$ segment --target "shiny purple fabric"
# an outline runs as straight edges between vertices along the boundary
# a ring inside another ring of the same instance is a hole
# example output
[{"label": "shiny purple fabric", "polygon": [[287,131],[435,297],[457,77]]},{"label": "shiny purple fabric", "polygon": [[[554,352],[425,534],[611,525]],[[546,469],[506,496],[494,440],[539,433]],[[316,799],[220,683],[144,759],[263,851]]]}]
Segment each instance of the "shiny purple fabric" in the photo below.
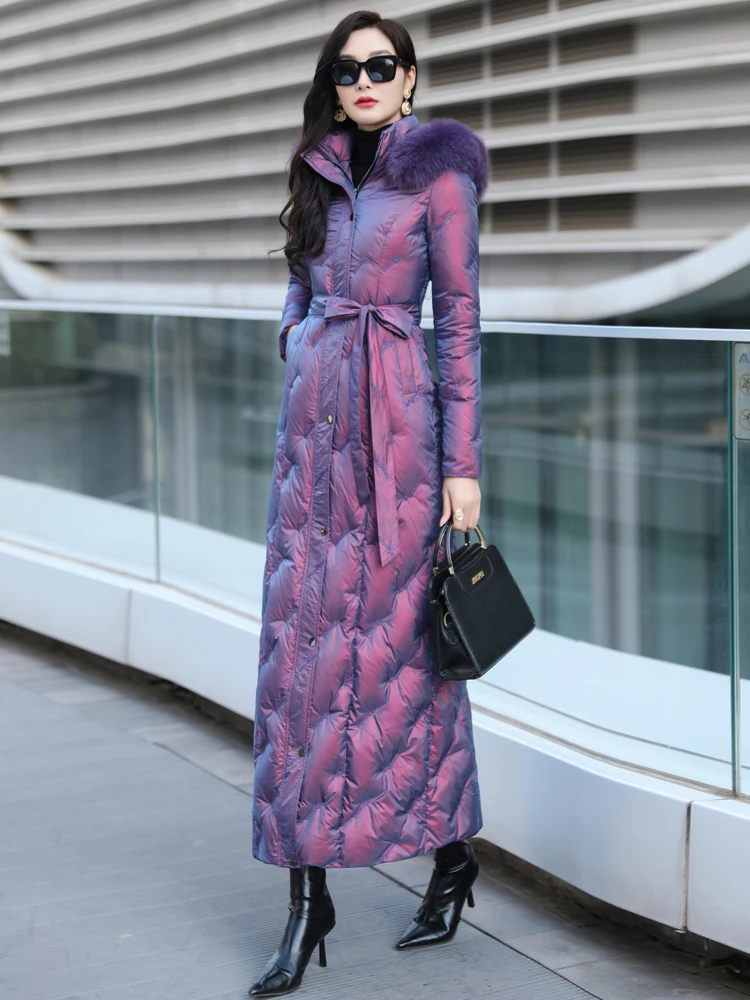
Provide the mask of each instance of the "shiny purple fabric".
[{"label": "shiny purple fabric", "polygon": [[[276,434],[273,480],[269,500],[254,739],[253,857],[276,866],[364,867],[423,854],[440,845],[476,834],[483,824],[467,682],[442,682],[435,673],[430,640],[428,592],[434,547],[440,524],[442,476],[481,476],[478,202],[487,184],[487,151],[478,134],[451,118],[421,124],[413,113],[383,131],[374,163],[355,197],[348,163],[351,135],[333,131],[306,157],[310,167],[334,183],[325,248],[300,277],[291,276],[278,339],[286,374]],[[439,381],[433,382],[421,320],[422,301],[431,278]]]}]

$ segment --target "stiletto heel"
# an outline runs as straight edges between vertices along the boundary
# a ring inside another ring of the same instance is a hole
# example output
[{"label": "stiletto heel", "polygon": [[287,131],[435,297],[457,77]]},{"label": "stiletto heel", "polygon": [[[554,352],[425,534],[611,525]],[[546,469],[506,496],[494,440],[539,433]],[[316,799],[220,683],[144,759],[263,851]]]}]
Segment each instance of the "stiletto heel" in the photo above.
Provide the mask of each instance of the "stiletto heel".
[{"label": "stiletto heel", "polygon": [[[423,901],[406,932],[395,945],[398,950],[417,945],[430,944],[451,940],[455,935],[464,903],[468,901],[470,907],[474,907],[473,884],[479,873],[478,861],[470,843],[458,841],[453,844],[442,855],[439,847],[431,878]],[[463,845],[464,860],[456,865],[455,858],[459,856],[457,844]],[[451,857],[455,863],[450,864]]]},{"label": "stiletto heel", "polygon": [[303,974],[317,944],[320,966],[327,967],[324,937],[335,927],[335,909],[325,881],[326,869],[313,866],[303,866],[299,868],[290,868],[290,900],[288,907],[290,912],[282,940],[264,974],[248,991],[249,996],[275,996],[295,990],[300,984]]}]

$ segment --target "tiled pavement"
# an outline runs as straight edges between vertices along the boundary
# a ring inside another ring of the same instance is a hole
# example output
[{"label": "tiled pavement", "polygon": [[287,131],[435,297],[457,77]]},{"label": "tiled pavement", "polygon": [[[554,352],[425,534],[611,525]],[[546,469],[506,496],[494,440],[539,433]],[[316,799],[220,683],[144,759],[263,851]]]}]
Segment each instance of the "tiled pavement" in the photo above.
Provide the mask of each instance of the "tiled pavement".
[{"label": "tiled pavement", "polygon": [[[239,1000],[264,968],[281,935],[287,916],[288,871],[255,861],[251,852],[252,745],[249,736],[178,695],[174,686],[115,668],[52,643],[0,626],[0,1000]],[[452,943],[399,953],[392,948],[417,906],[430,876],[431,856],[369,868],[331,870],[328,881],[337,909],[337,925],[327,938],[328,968],[319,968],[316,952],[305,974],[299,997],[451,998],[496,997],[505,1000],[652,1000],[681,996],[691,1000],[735,1000],[750,989],[722,967],[712,967],[648,937],[644,931],[605,921],[488,860],[475,887],[476,907],[468,911]]]}]

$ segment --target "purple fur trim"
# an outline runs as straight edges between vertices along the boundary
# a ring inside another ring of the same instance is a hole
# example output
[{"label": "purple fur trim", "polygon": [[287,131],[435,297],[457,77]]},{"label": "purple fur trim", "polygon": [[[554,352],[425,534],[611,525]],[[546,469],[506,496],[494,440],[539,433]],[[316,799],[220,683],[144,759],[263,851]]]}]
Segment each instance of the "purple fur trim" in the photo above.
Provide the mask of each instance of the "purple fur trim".
[{"label": "purple fur trim", "polygon": [[391,144],[386,156],[386,173],[392,185],[402,189],[427,188],[444,171],[451,169],[467,172],[475,182],[479,200],[487,188],[489,168],[487,148],[479,135],[466,124],[451,118],[435,118],[401,135]]}]

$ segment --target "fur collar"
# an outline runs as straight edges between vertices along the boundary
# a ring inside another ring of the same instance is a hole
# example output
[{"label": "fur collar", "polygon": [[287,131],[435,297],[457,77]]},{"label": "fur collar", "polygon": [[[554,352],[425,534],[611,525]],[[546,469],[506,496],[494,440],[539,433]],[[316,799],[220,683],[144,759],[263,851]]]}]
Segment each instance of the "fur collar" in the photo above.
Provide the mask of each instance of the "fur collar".
[{"label": "fur collar", "polygon": [[[419,190],[429,187],[444,170],[455,169],[468,172],[476,184],[478,199],[482,198],[488,184],[489,164],[488,151],[481,137],[471,128],[458,120],[446,117],[433,119],[423,125],[413,113],[398,120],[383,132],[384,146],[377,160],[383,164],[378,170],[390,187],[402,190]],[[304,155],[325,169],[325,158],[319,159],[322,150],[324,155],[341,163],[348,161],[353,143],[351,128],[329,132],[316,149]]]},{"label": "fur collar", "polygon": [[445,170],[454,169],[467,172],[475,182],[479,200],[487,188],[489,168],[487,148],[479,135],[471,128],[458,120],[450,118],[436,118],[396,135],[387,151],[385,158],[385,174],[390,184],[397,188],[426,188]]}]

